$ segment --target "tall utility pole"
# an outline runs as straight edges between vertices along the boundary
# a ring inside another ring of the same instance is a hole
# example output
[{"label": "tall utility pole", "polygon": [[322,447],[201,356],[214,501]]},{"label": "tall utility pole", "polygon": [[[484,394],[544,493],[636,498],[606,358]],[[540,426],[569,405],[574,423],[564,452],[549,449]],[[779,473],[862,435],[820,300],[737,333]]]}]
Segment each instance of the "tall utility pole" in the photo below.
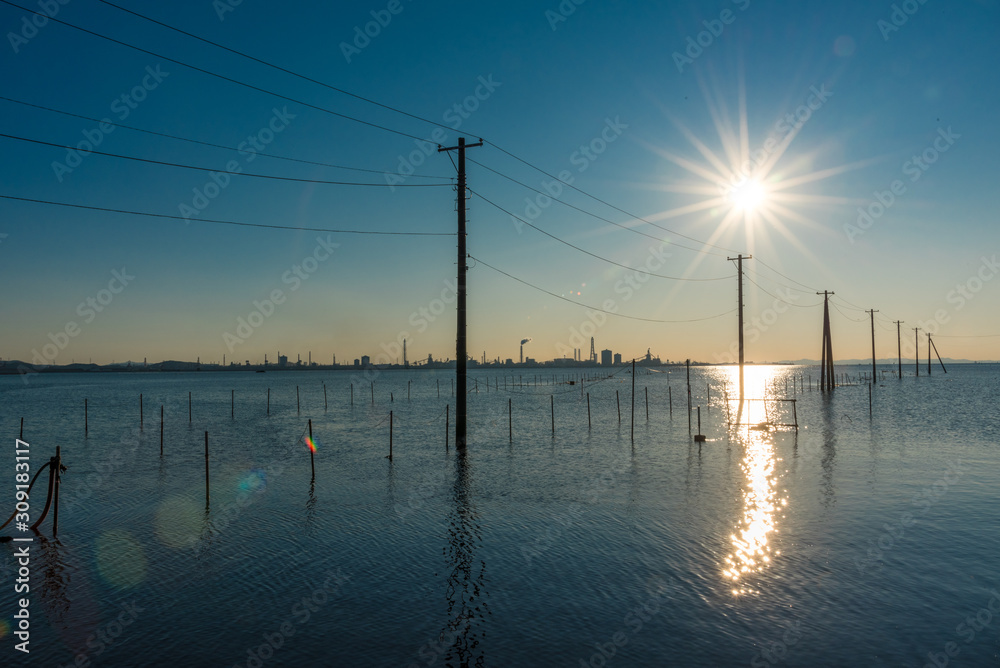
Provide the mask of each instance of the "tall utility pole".
[{"label": "tall utility pole", "polygon": [[729,261],[736,260],[738,272],[738,331],[739,353],[739,398],[741,402],[744,398],[744,323],[743,282],[742,261],[745,259],[752,259],[752,255],[744,256],[741,254],[734,258],[727,258]]},{"label": "tall utility pole", "polygon": [[869,310],[868,312],[871,317],[871,328],[872,350],[872,383],[876,382],[876,360],[875,337],[875,332],[874,313],[880,312],[876,310]]},{"label": "tall utility pole", "polygon": [[931,354],[931,344],[932,346],[931,333],[929,332],[927,333],[928,343],[928,357],[927,370],[928,376],[932,375]]},{"label": "tall utility pole", "polygon": [[917,327],[913,328],[915,332],[915,360],[916,376],[920,377],[919,376],[919,332],[921,328]]},{"label": "tall utility pole", "polygon": [[482,142],[467,145],[464,136],[455,147],[439,148],[437,152],[458,151],[458,173],[457,196],[458,232],[457,305],[457,346],[456,369],[456,422],[455,443],[458,451],[464,451],[466,446],[467,414],[467,362],[466,289],[467,267],[466,232],[466,148],[483,146]]},{"label": "tall utility pole", "polygon": [[824,296],[824,313],[823,336],[821,359],[821,379],[820,381],[821,389],[833,391],[834,387],[834,370],[832,348],[832,341],[829,311],[829,296],[836,294],[829,291],[825,291],[816,293]]},{"label": "tall utility pole", "polygon": [[898,376],[901,381],[902,378],[902,373],[901,350],[901,325],[903,321],[896,321],[897,327],[898,358]]}]

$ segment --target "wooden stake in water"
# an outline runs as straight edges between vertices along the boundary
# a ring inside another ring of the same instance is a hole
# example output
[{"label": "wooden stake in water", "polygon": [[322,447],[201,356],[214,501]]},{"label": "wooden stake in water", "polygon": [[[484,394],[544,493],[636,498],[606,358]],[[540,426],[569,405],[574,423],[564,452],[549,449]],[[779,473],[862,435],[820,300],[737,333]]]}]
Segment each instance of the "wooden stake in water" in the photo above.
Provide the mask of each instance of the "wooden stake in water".
[{"label": "wooden stake in water", "polygon": [[373,380],[370,384],[371,400],[371,404],[374,405],[374,397]]},{"label": "wooden stake in water", "polygon": [[694,437],[695,442],[705,442],[707,439],[701,432],[700,405],[697,408],[697,413],[698,433]]},{"label": "wooden stake in water", "polygon": [[267,388],[267,415],[269,415],[270,399],[270,388]]},{"label": "wooden stake in water", "polygon": [[635,399],[635,361],[633,358],[632,363],[632,383],[631,406],[631,412],[630,439],[634,442],[634,421],[635,405],[634,407]]},{"label": "wooden stake in water", "polygon": [[144,395],[140,394],[140,429],[144,428],[143,427],[143,396]]},{"label": "wooden stake in water", "polygon": [[389,421],[390,425],[389,434],[389,453],[388,457],[392,462],[393,456],[393,411],[390,411]]},{"label": "wooden stake in water", "polygon": [[446,453],[449,448],[449,438],[450,422],[450,418],[449,414],[450,412],[450,405],[446,404],[446,427],[445,431],[446,435]]},{"label": "wooden stake in water", "polygon": [[163,454],[163,445],[164,423],[164,407],[162,404],[161,407],[160,434],[160,451],[161,457]]},{"label": "wooden stake in water", "polygon": [[210,500],[209,468],[209,440],[208,431],[205,431],[205,469],[206,491],[206,507],[208,507]]},{"label": "wooden stake in water", "polygon": [[590,400],[589,393],[586,393],[587,402],[588,422],[588,429],[591,429],[592,424],[591,421],[591,417]]},{"label": "wooden stake in water", "polygon": [[57,536],[58,528],[59,498],[59,494],[61,482],[61,447],[57,445],[53,472],[54,478],[54,483],[53,498],[54,503],[53,510],[53,536]]},{"label": "wooden stake in water", "polygon": [[312,478],[314,481],[315,477],[314,452],[312,447],[313,439],[311,420],[310,418],[308,421],[308,426],[310,445],[309,449],[310,455],[310,459],[312,475]]},{"label": "wooden stake in water", "polygon": [[413,381],[409,380],[407,390],[408,390],[407,394],[407,398],[409,402],[411,395],[411,386],[412,382]]},{"label": "wooden stake in water", "polygon": [[439,399],[440,395],[440,379],[436,379],[437,392],[437,396]]},{"label": "wooden stake in water", "polygon": [[647,421],[649,420],[648,399],[648,386],[644,388],[645,394],[645,403],[646,417]]},{"label": "wooden stake in water", "polygon": [[297,406],[297,411],[299,415],[301,411],[300,407],[300,403],[299,386],[296,386]]},{"label": "wooden stake in water", "polygon": [[555,435],[554,411],[554,396],[550,395],[551,416],[552,424],[552,430],[553,438]]},{"label": "wooden stake in water", "polygon": [[672,388],[668,386],[668,393],[669,409],[669,413],[672,418]]},{"label": "wooden stake in water", "polygon": [[509,439],[512,443],[512,401],[510,397],[508,400],[509,426]]},{"label": "wooden stake in water", "polygon": [[324,410],[328,410],[328,406],[327,389],[324,381],[323,385],[324,399]]},{"label": "wooden stake in water", "polygon": [[351,383],[350,386],[350,405],[353,406],[354,404],[354,400],[353,383]]},{"label": "wooden stake in water", "polygon": [[616,402],[618,413],[618,419],[619,425],[621,421],[620,400],[619,392],[617,389],[616,391]]},{"label": "wooden stake in water", "polygon": [[232,390],[231,389],[231,419],[234,419],[234,414],[235,400],[234,396],[236,391]]},{"label": "wooden stake in water", "polygon": [[85,437],[89,432],[89,418],[88,403],[88,399],[85,398]]},{"label": "wooden stake in water", "polygon": [[868,391],[869,399],[869,412],[871,418],[873,416],[872,399],[872,385],[873,384],[869,383]]},{"label": "wooden stake in water", "polygon": [[189,425],[192,421],[192,396],[190,391],[189,394]]}]

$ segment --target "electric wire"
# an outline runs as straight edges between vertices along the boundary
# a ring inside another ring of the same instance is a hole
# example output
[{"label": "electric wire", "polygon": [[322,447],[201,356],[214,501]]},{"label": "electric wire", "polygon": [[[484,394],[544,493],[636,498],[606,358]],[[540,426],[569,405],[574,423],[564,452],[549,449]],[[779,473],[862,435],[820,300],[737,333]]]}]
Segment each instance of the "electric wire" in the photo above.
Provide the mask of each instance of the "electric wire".
[{"label": "electric wire", "polygon": [[659,278],[670,280],[698,282],[707,282],[723,280],[729,280],[731,276],[712,278],[689,278],[669,276],[659,274],[629,266],[609,259],[586,250],[560,238],[540,228],[496,204],[475,190],[469,189],[471,193],[502,212],[523,223],[558,242],[587,255],[616,266],[635,271],[641,271],[646,274]]},{"label": "electric wire", "polygon": [[[387,183],[367,183],[335,181],[266,175],[246,172],[225,172],[231,176],[235,176],[314,184],[371,187],[432,187],[451,186],[450,183],[416,184],[398,184],[394,186]],[[92,150],[88,152],[98,155],[153,164],[206,172],[219,172],[224,170],[182,164]],[[75,150],[74,147],[55,143],[0,133],[0,137],[31,143],[70,150]]]},{"label": "electric wire", "polygon": [[318,228],[294,226],[283,226],[275,225],[201,218],[118,209],[36,199],[0,194],[0,198],[10,200],[106,212],[130,215],[218,224],[273,229],[322,232],[348,234],[399,236],[455,236],[455,233],[415,232],[404,232]]},{"label": "electric wire", "polygon": [[[185,142],[217,148],[233,151],[240,151],[238,147],[227,146],[145,129],[113,122],[108,119],[99,119],[90,117],[3,96],[0,96],[1,100],[75,118],[81,119],[147,134],[163,137]],[[254,154],[258,156],[324,167],[384,175],[385,171],[354,167],[301,159],[278,155],[255,150]],[[451,181],[454,177],[444,176],[418,175],[414,174],[410,178],[442,179]]]},{"label": "electric wire", "polygon": [[28,9],[8,0],[0,0],[2,3],[32,14],[45,17],[49,21],[54,22],[111,42],[164,60],[255,91],[260,92],[319,111],[341,118],[401,136],[424,142],[423,138],[368,121],[337,112],[284,95],[178,60],[90,30],[34,10]]},{"label": "electric wire", "polygon": [[496,272],[534,289],[561,300],[595,311],[601,312],[623,318],[647,322],[674,324],[700,322],[714,319],[728,315],[736,311],[738,309],[733,309],[729,311],[715,315],[702,318],[683,320],[666,320],[645,318],[617,313],[600,308],[591,306],[565,297],[552,292],[510,274],[470,255],[472,259]]}]

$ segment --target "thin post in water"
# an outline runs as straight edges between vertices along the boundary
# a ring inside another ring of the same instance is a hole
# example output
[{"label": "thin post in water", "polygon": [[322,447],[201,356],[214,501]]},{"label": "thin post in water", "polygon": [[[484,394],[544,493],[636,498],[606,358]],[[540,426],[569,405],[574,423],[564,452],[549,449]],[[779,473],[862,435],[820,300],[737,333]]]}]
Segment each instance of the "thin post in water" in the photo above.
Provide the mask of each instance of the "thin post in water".
[{"label": "thin post in water", "polygon": [[231,419],[234,419],[235,396],[235,389],[231,390]]},{"label": "thin post in water", "polygon": [[310,440],[309,448],[312,477],[313,481],[315,478],[315,473],[314,456],[312,427],[311,422],[311,418],[308,420],[309,442]]},{"label": "thin post in water", "polygon": [[552,424],[552,430],[553,438],[555,435],[554,411],[554,395],[550,395],[551,416]]},{"label": "thin post in water", "polygon": [[161,405],[160,434],[160,451],[161,457],[163,454],[163,446],[164,424],[164,407],[165,406]]},{"label": "thin post in water", "polygon": [[206,507],[208,507],[210,500],[209,453],[209,438],[208,431],[205,431],[205,470],[206,492]]},{"label": "thin post in water", "polygon": [[648,397],[648,386],[644,388],[645,392],[645,401],[646,419],[648,422],[649,418]]},{"label": "thin post in water", "polygon": [[591,415],[590,400],[589,393],[590,392],[586,393],[587,403],[588,425],[588,429],[591,429],[592,424],[591,421]]},{"label": "thin post in water", "polygon": [[267,415],[269,415],[270,399],[270,388],[267,388]]},{"label": "thin post in water", "polygon": [[450,404],[446,404],[446,426],[445,430],[446,438],[446,453],[449,449],[449,440],[450,418]]},{"label": "thin post in water", "polygon": [[389,453],[388,458],[392,462],[393,454],[393,411],[390,411],[389,422]]},{"label": "thin post in water", "polygon": [[619,424],[621,423],[621,419],[620,400],[619,392],[620,391],[616,390],[616,402],[618,413],[618,420]]},{"label": "thin post in water", "polygon": [[192,421],[192,396],[190,391],[189,394],[189,425]]},{"label": "thin post in water", "polygon": [[328,406],[327,389],[324,381],[323,385],[324,399],[324,410],[328,410]]},{"label": "thin post in water", "polygon": [[89,418],[88,403],[88,399],[85,398],[85,436],[87,436],[89,432]]},{"label": "thin post in water", "polygon": [[509,426],[509,439],[512,443],[512,401],[510,397],[508,400]]},{"label": "thin post in water", "polygon": [[140,428],[142,431],[143,427],[143,396],[141,392],[140,394]]},{"label": "thin post in water", "polygon": [[633,358],[632,363],[632,382],[631,405],[631,413],[630,418],[631,422],[630,429],[630,438],[634,443],[635,401],[635,361]]},{"label": "thin post in water", "polygon": [[299,386],[296,386],[297,406],[297,411],[300,415],[301,410],[300,407],[300,401]]}]

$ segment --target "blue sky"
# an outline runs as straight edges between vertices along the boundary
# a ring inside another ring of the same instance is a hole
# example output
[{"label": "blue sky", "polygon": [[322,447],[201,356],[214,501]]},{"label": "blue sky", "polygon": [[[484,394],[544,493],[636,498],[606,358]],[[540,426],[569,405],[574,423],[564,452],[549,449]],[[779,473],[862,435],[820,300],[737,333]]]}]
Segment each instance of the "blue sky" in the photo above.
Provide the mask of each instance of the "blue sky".
[{"label": "blue sky", "polygon": [[[746,287],[749,360],[818,358],[822,316],[815,290],[835,290],[833,317],[835,357],[866,357],[870,350],[866,307],[878,309],[878,356],[895,355],[895,319],[954,337],[999,333],[1000,280],[992,260],[1000,250],[994,195],[998,50],[998,3],[972,0],[893,3],[765,2],[761,0],[642,4],[591,0],[581,3],[357,3],[283,7],[247,0],[220,15],[220,3],[170,4],[121,0],[121,6],[314,79],[440,123],[449,146],[461,135],[490,142],[471,151],[468,253],[481,261],[558,295],[646,320],[715,319],[684,323],[649,322],[595,313],[526,286],[470,260],[469,348],[474,357],[516,357],[521,338],[533,338],[525,351],[548,360],[596,336],[598,349],[715,361],[727,360],[736,338],[736,277],[729,255],[751,252]],[[5,285],[0,356],[26,360],[56,338],[56,362],[143,359],[261,360],[281,352],[322,361],[380,354],[405,335],[411,357],[454,358],[454,236],[364,236],[250,228],[123,215],[0,199],[0,270]],[[22,26],[26,11],[1,5],[3,97],[233,148],[276,129],[264,153],[377,171],[352,172],[202,146],[117,128],[103,134],[97,123],[0,100],[5,134],[69,146],[99,136],[101,151],[189,165],[302,179],[383,183],[414,150],[422,161],[415,175],[453,177],[455,169],[445,154],[423,155],[414,139],[349,121],[52,23],[33,31]],[[355,187],[234,177],[202,209],[200,217],[284,226],[454,233],[454,192],[447,179],[407,178],[404,183],[446,184],[440,187]],[[2,195],[180,216],[211,180],[208,173],[91,154],[66,173],[66,149],[2,138]],[[434,127],[215,48],[94,0],[70,0],[55,18],[281,95],[417,137],[431,138]],[[764,200],[748,212],[732,212],[733,198],[719,188],[771,137],[768,167],[752,173]],[[489,171],[488,167],[539,190],[552,180],[497,148],[559,176],[616,209],[563,186],[557,197],[610,222],[555,203],[531,210],[533,193]],[[997,360],[1000,338],[939,338],[944,356]],[[239,342],[227,337],[277,289],[285,299]],[[577,247],[615,262],[609,264],[518,224],[479,195]],[[685,281],[649,278],[628,269],[653,260],[665,276],[725,280]],[[386,22],[363,48],[345,48],[374,16]],[[119,293],[101,293],[122,267],[133,277]],[[856,228],[860,207],[880,214],[867,229]],[[86,299],[111,299],[99,313],[87,311]],[[915,167],[911,159],[927,152],[933,163]],[[798,129],[780,124],[791,113]]]}]

